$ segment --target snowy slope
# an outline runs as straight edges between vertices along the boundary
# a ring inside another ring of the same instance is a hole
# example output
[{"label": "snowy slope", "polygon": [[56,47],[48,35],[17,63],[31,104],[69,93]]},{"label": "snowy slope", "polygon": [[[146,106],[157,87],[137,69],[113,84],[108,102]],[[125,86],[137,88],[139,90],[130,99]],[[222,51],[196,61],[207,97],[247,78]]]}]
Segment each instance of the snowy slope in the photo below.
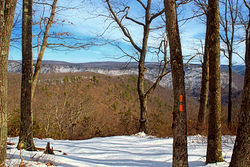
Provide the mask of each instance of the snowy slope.
[{"label": "snowy slope", "polygon": [[[39,139],[35,139],[35,143],[36,147],[45,147],[48,140],[54,148],[57,149],[62,150],[62,152],[55,151],[55,155],[47,155],[42,152],[31,152],[23,151],[22,154],[24,161],[27,167],[32,166],[43,166],[52,165],[68,167],[103,167],[116,166],[151,167],[172,167],[172,138],[158,138],[150,136],[146,136],[145,134],[136,134],[138,135],[126,136],[119,136],[100,138],[95,138],[87,140],[73,140],[71,141],[67,140]],[[222,137],[223,155],[225,162],[214,164],[205,165],[206,145],[206,138],[201,136],[190,136],[188,139],[189,167],[203,166],[212,167],[218,166],[221,167],[225,167],[229,165],[233,147],[234,137],[228,136]],[[15,147],[17,146],[8,146],[7,155],[8,159],[6,163],[7,166],[17,166],[20,162],[20,152]],[[18,142],[18,138],[9,138],[8,141],[16,143]]]}]

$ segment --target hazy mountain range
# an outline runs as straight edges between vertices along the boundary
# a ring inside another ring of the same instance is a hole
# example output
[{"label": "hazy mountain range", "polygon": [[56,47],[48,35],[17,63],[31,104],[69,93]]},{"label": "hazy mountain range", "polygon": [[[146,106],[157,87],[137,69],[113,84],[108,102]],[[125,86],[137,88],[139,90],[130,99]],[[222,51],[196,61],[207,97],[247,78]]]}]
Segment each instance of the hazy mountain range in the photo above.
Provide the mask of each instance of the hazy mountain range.
[{"label": "hazy mountain range", "polygon": [[[57,61],[43,61],[42,67],[41,69],[41,73],[66,73],[71,72],[69,73],[82,72],[92,72],[99,73],[112,76],[137,74],[137,63],[133,62],[128,63],[122,62],[102,62],[80,63],[72,63]],[[199,97],[201,78],[201,65],[193,64],[189,64],[185,66],[185,77],[186,87],[187,93],[195,97]],[[243,85],[245,70],[245,65],[237,65],[233,67],[233,90],[234,96],[237,96],[242,89]],[[157,63],[149,62],[145,64],[147,68],[146,79],[154,81],[158,74],[161,66]],[[227,95],[228,81],[228,67],[225,65],[221,65],[221,85],[223,94]],[[9,73],[21,73],[21,61],[9,61],[8,68]],[[160,83],[161,86],[166,87],[172,88],[172,84],[171,73],[170,73],[164,77]],[[226,98],[222,98],[227,102]]]}]

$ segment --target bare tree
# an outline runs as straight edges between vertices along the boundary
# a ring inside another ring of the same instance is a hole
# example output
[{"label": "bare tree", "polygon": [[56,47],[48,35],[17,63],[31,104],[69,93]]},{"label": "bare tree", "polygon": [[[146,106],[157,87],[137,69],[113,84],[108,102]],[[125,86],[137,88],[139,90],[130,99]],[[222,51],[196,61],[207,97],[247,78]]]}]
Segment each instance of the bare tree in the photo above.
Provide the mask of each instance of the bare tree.
[{"label": "bare tree", "polygon": [[[38,24],[35,20],[33,23],[35,25],[39,25],[40,27],[40,31],[36,37],[38,41],[36,46],[32,46],[32,48],[30,49],[37,47],[38,49],[38,57],[35,66],[34,75],[33,72],[33,59],[31,56],[28,60],[32,60],[29,65],[29,69],[31,73],[29,75],[29,81],[31,85],[25,84],[24,83],[24,87],[28,86],[30,86],[24,89],[28,90],[32,92],[25,95],[25,97],[31,99],[30,103],[32,104],[32,99],[33,99],[37,83],[39,74],[41,67],[43,57],[45,53],[45,49],[49,47],[49,46],[58,47],[64,47],[76,49],[80,48],[84,48],[92,44],[92,43],[85,44],[81,43],[74,43],[74,47],[73,45],[68,45],[65,43],[48,43],[48,39],[51,38],[61,39],[65,37],[66,36],[70,36],[68,32],[57,32],[49,33],[52,24],[56,23],[54,19],[56,14],[58,0],[53,0],[51,4],[45,1],[41,2],[39,1],[35,1],[34,4],[39,5],[45,6],[49,6],[51,9],[49,17],[45,17],[44,15],[40,18]],[[29,120],[25,121],[31,123],[30,124],[28,129],[27,126],[28,128],[28,123],[27,123],[26,127],[23,127],[23,120],[22,123],[20,132],[22,132],[22,134],[29,134],[32,132],[28,132],[32,127],[32,120],[28,121]],[[32,119],[33,115],[31,109],[29,109],[30,111],[30,116]],[[26,138],[22,140],[30,140],[26,142],[32,141],[31,140],[31,139]],[[44,14],[46,12],[45,7],[44,8],[42,13]],[[68,8],[66,7],[59,7],[65,10]],[[43,35],[42,40],[40,40],[40,35]],[[30,119],[30,118],[26,116],[22,118],[25,118]],[[26,145],[24,148],[27,149]],[[22,84],[24,81],[23,79]],[[20,141],[21,142],[21,139],[19,139]],[[30,96],[32,97],[27,97]],[[22,114],[22,109],[21,112]]]},{"label": "bare tree", "polygon": [[16,5],[17,0],[1,0],[0,3],[0,56],[0,156],[0,167],[4,167],[5,165],[6,154],[7,134],[7,70],[8,62],[9,50],[10,40],[15,11]]},{"label": "bare tree", "polygon": [[248,22],[248,26],[246,30],[246,47],[245,58],[246,68],[244,84],[243,95],[239,117],[239,122],[237,132],[236,140],[234,146],[233,152],[230,164],[230,167],[245,167],[249,166],[250,162],[249,155],[250,154],[249,147],[250,147],[249,142],[249,134],[250,122],[249,118],[250,110],[249,111],[250,105],[250,32],[249,34],[250,28],[250,7],[248,3],[244,0],[245,4],[248,9],[249,13]]},{"label": "bare tree", "polygon": [[208,125],[207,148],[206,163],[211,163],[223,161],[222,155],[221,134],[221,95],[220,72],[220,50],[219,27],[219,0],[208,0],[207,24],[207,52],[209,58],[209,114]]},{"label": "bare tree", "polygon": [[186,108],[185,87],[184,76],[183,61],[179,31],[178,23],[177,21],[176,4],[175,0],[164,0],[164,4],[166,11],[165,10],[166,20],[166,28],[169,41],[170,49],[170,57],[172,73],[172,77],[174,96],[173,122],[172,129],[173,127],[173,162],[172,167],[183,166],[188,166],[187,140],[187,121]]},{"label": "bare tree", "polygon": [[229,83],[228,92],[229,90],[228,99],[228,117],[227,121],[229,126],[230,127],[232,120],[232,81],[233,77],[232,68],[232,61],[234,49],[235,38],[235,34],[237,23],[239,9],[238,11],[238,0],[226,0],[222,2],[221,3],[223,8],[224,6],[224,11],[221,11],[220,14],[220,23],[222,30],[221,34],[220,32],[220,37],[223,42],[226,46],[226,50],[224,53],[226,54],[227,51],[227,53],[226,57],[228,58],[229,62],[228,66],[229,70]]},{"label": "bare tree", "polygon": [[[73,23],[69,21],[63,20],[59,24],[59,19],[55,20],[55,16],[61,11],[73,10],[77,10],[77,8],[76,7],[62,6],[57,6],[58,0],[53,0],[51,4],[49,1],[34,1],[34,6],[35,4],[38,8],[42,8],[41,11],[36,11],[37,13],[41,12],[42,13],[39,19],[39,16],[35,17],[40,21],[33,21],[33,25],[38,25],[40,30],[38,34],[34,34],[35,37],[36,35],[37,41],[35,45],[33,45],[33,48],[37,48],[38,52],[38,54],[35,66],[34,73],[32,77],[33,78],[32,87],[32,99],[33,99],[35,92],[36,87],[38,78],[46,48],[50,48],[54,49],[58,48],[75,49],[80,49],[95,45],[94,41],[86,43],[81,42],[80,39],[78,39],[74,37],[68,32],[50,32],[52,25],[67,23],[73,24]],[[63,41],[65,38],[69,41],[75,40],[74,41],[76,42],[71,43]],[[50,9],[50,14],[48,17],[44,14]],[[54,42],[56,40],[59,42]],[[50,43],[49,41],[50,38]]]},{"label": "bare tree", "polygon": [[40,48],[37,60],[35,67],[35,71],[33,76],[32,89],[32,99],[33,99],[35,91],[35,90],[37,83],[39,73],[41,68],[42,60],[44,56],[45,50],[47,46],[47,42],[49,37],[49,32],[55,17],[56,9],[58,0],[54,0],[52,5],[51,6],[52,10],[51,8],[50,18],[49,16],[48,20],[43,37],[42,44]]},{"label": "bare tree", "polygon": [[203,54],[202,71],[201,86],[200,99],[200,103],[198,115],[197,125],[197,129],[198,133],[200,133],[204,126],[205,118],[205,114],[207,110],[208,93],[209,87],[209,59],[206,48],[207,48],[207,34],[206,32],[205,45],[205,52]]},{"label": "bare tree", "polygon": [[22,73],[21,94],[21,120],[20,131],[19,136],[18,149],[25,149],[31,151],[36,150],[34,145],[33,138],[33,124],[32,103],[31,95],[32,85],[33,65],[32,44],[32,12],[33,0],[23,0],[23,6],[22,27]]},{"label": "bare tree", "polygon": [[[201,88],[200,95],[200,103],[198,115],[197,124],[197,132],[200,133],[203,128],[205,120],[205,114],[207,110],[208,93],[209,87],[209,57],[207,53],[207,31],[205,37],[205,42],[204,51],[201,53],[203,57],[202,68]],[[195,4],[198,8],[199,12],[201,12],[201,14],[198,14],[202,16],[204,14],[207,18],[207,1],[205,0],[194,0]],[[203,46],[201,43],[201,47],[203,48]]]},{"label": "bare tree", "polygon": [[[139,132],[147,132],[146,124],[147,116],[147,101],[149,97],[158,85],[161,79],[167,74],[166,70],[167,70],[168,63],[166,55],[166,41],[162,41],[163,48],[163,52],[164,56],[162,68],[160,73],[151,87],[146,90],[145,83],[145,76],[147,69],[145,63],[146,57],[149,49],[148,42],[150,34],[150,31],[153,31],[153,28],[151,24],[155,19],[163,14],[164,10],[154,13],[151,10],[151,0],[147,0],[145,3],[140,0],[135,1],[144,9],[143,23],[135,18],[131,18],[129,15],[129,11],[130,7],[126,6],[121,11],[115,12],[109,0],[106,0],[111,17],[119,27],[126,39],[133,47],[139,55],[139,60],[128,54],[125,55],[129,56],[138,62],[138,75],[137,88],[140,104],[140,123]],[[140,41],[142,45],[140,46],[136,43],[129,30],[123,23],[124,20],[128,20],[139,26],[143,27],[143,39]],[[120,19],[118,16],[119,13],[125,13]]]}]

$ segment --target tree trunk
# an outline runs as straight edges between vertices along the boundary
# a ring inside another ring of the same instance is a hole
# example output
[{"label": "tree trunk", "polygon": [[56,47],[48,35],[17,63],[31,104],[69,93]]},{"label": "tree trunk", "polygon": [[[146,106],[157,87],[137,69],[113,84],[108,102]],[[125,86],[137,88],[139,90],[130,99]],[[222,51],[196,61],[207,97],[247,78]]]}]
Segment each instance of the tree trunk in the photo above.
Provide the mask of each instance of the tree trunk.
[{"label": "tree trunk", "polygon": [[141,110],[140,115],[140,123],[139,132],[143,132],[147,133],[146,121],[147,119],[146,120],[147,116],[147,100],[144,98],[140,98],[140,112]]},{"label": "tree trunk", "polygon": [[12,28],[13,24],[14,16],[16,5],[17,0],[8,0],[4,1],[1,1],[0,4],[1,13],[0,20],[0,73],[0,156],[0,167],[4,167],[5,165],[6,154],[7,134],[7,71],[8,63],[9,47]]},{"label": "tree trunk", "polygon": [[32,47],[32,4],[33,0],[23,0],[23,4],[22,35],[22,73],[21,94],[21,121],[19,138],[18,149],[25,149],[31,151],[35,150],[35,148],[33,140],[33,124],[32,103],[31,99],[32,95],[32,84],[33,68]]},{"label": "tree trunk", "polygon": [[209,0],[208,3],[207,27],[208,34],[207,39],[207,51],[209,58],[209,114],[208,127],[207,148],[206,163],[212,163],[219,162],[223,161],[222,155],[221,134],[221,96],[220,73],[220,51],[219,28],[219,0]]},{"label": "tree trunk", "polygon": [[229,86],[228,90],[229,88],[228,92],[229,90],[228,97],[228,120],[227,118],[228,126],[230,127],[232,120],[232,76],[233,78],[232,74],[233,76],[232,71],[232,51],[230,48],[229,53],[229,66],[228,64],[229,70]]},{"label": "tree trunk", "polygon": [[198,115],[197,128],[197,132],[200,133],[204,126],[205,118],[205,114],[207,110],[208,91],[209,83],[209,58],[206,50],[207,46],[207,34],[206,32],[205,47],[205,52],[203,56],[202,71],[201,89],[200,96],[200,103]]},{"label": "tree trunk", "polygon": [[146,117],[147,109],[145,96],[144,85],[145,80],[144,79],[146,70],[144,66],[145,59],[145,55],[144,57],[140,56],[140,61],[138,65],[139,72],[138,77],[138,82],[137,84],[138,88],[137,88],[140,104],[140,117],[139,124],[140,122],[139,128],[139,132],[143,132],[147,133],[146,122]]},{"label": "tree trunk", "polygon": [[147,98],[145,95],[145,84],[144,86],[145,79],[144,79],[146,71],[147,70],[145,66],[145,60],[147,52],[148,42],[149,35],[150,29],[150,24],[149,19],[150,21],[150,16],[151,0],[148,0],[147,3],[147,8],[145,14],[145,21],[143,39],[142,48],[140,54],[140,58],[138,66],[139,71],[138,78],[138,92],[140,103],[140,121],[139,132],[143,132],[147,133],[146,121],[147,109]]},{"label": "tree trunk", "polygon": [[4,16],[5,6],[5,1],[0,1],[0,9],[1,13],[0,18],[0,156],[0,167],[5,167],[6,152],[7,142],[7,70],[8,58],[5,57],[7,56],[1,53],[4,53],[6,49],[3,44],[4,28],[5,20]]},{"label": "tree trunk", "polygon": [[232,156],[230,164],[230,167],[249,167],[250,165],[250,150],[249,152],[250,144],[249,137],[250,125],[250,121],[249,117],[250,113],[249,107],[250,109],[250,36],[249,32],[250,28],[250,22],[248,22],[248,27],[246,33],[246,51],[245,58],[246,68],[244,84],[243,96],[239,118],[239,122],[238,126],[236,139]]},{"label": "tree trunk", "polygon": [[175,0],[164,0],[165,9],[166,21],[166,28],[169,41],[170,49],[170,56],[172,75],[174,98],[173,122],[173,162],[172,167],[188,166],[187,142],[187,125],[186,110],[185,87],[184,78],[183,61],[181,47],[179,32],[177,20],[176,7]]}]

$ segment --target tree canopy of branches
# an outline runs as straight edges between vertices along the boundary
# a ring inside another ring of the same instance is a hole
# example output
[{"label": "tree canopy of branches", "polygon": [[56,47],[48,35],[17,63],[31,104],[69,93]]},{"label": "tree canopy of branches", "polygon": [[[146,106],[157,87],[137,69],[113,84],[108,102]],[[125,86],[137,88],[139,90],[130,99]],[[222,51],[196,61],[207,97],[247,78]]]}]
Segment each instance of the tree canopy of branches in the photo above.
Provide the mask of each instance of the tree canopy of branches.
[{"label": "tree canopy of branches", "polygon": [[[145,84],[145,74],[147,70],[145,63],[146,58],[149,51],[149,44],[150,32],[154,29],[152,25],[153,21],[164,13],[163,9],[154,13],[153,12],[151,6],[151,0],[149,0],[144,3],[139,0],[136,1],[138,5],[142,8],[144,12],[141,21],[135,18],[130,16],[129,10],[130,8],[129,6],[125,6],[121,9],[119,11],[115,11],[110,0],[106,0],[106,4],[107,4],[110,15],[109,17],[116,23],[123,34],[126,38],[125,41],[129,42],[139,55],[138,60],[136,57],[126,53],[127,56],[138,62],[138,75],[137,88],[140,104],[140,124],[139,131],[142,132],[142,131],[147,132],[146,124],[147,116],[147,101],[149,97],[158,85],[161,79],[167,74],[166,70],[168,65],[166,49],[166,41],[164,38],[157,47],[158,51],[162,53],[163,57],[161,69],[159,74],[154,83],[149,87],[151,88],[146,89]],[[130,32],[128,27],[125,27],[124,20],[129,21],[143,29],[143,36],[140,42],[141,46],[136,43]],[[120,8],[122,6],[117,6]],[[121,15],[122,12],[122,17]]]}]

